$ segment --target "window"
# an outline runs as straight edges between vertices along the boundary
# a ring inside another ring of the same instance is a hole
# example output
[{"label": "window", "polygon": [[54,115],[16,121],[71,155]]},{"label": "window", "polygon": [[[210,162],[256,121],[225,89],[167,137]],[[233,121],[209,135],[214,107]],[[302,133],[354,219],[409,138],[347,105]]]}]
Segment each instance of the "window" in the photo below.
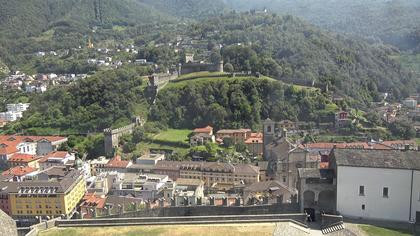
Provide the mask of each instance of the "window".
[{"label": "window", "polygon": [[383,190],[383,196],[384,198],[388,198],[389,197],[388,194],[389,190],[388,192],[388,187],[384,187]]},{"label": "window", "polygon": [[283,181],[285,184],[286,180],[286,177],[284,175],[283,177]]},{"label": "window", "polygon": [[362,210],[365,210],[365,204],[362,204]]},{"label": "window", "polygon": [[364,196],[365,195],[365,191],[364,186],[359,186],[359,194],[360,196]]}]

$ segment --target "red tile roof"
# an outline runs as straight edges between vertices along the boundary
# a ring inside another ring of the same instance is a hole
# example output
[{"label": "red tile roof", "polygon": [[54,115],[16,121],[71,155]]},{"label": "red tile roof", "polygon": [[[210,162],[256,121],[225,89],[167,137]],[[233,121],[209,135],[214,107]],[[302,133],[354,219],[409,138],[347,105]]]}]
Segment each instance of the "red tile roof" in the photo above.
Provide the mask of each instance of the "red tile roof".
[{"label": "red tile roof", "polygon": [[67,139],[66,137],[56,136],[29,136],[11,135],[0,135],[0,142],[11,141],[15,140],[21,142],[25,141],[26,140],[36,142],[43,139],[47,140],[51,142],[54,142],[62,140]]},{"label": "red tile roof", "polygon": [[261,133],[251,133],[250,137],[246,140],[245,141],[246,144],[259,143],[263,143],[263,134]]},{"label": "red tile roof", "polygon": [[18,142],[15,141],[11,142],[0,142],[0,154],[7,155],[13,154],[18,152],[18,149],[15,147],[20,143]]},{"label": "red tile roof", "polygon": [[106,197],[101,197],[97,196],[93,193],[86,193],[84,197],[83,196],[83,201],[80,206],[83,207],[88,207],[103,208],[105,207],[106,199]]},{"label": "red tile roof", "polygon": [[2,173],[3,176],[23,176],[30,173],[34,172],[38,169],[35,168],[26,166],[27,167],[20,166],[16,166],[18,167],[14,167],[7,170]]},{"label": "red tile roof", "polygon": [[123,160],[122,161],[120,156],[116,156],[108,162],[105,166],[107,168],[127,168],[130,163],[130,161]]},{"label": "red tile roof", "polygon": [[12,155],[8,161],[11,162],[20,162],[27,163],[38,159],[40,158],[35,155],[25,154],[20,153],[16,153]]},{"label": "red tile roof", "polygon": [[214,129],[210,126],[207,126],[203,128],[197,128],[192,131],[195,133],[205,133],[210,134],[213,130]]}]

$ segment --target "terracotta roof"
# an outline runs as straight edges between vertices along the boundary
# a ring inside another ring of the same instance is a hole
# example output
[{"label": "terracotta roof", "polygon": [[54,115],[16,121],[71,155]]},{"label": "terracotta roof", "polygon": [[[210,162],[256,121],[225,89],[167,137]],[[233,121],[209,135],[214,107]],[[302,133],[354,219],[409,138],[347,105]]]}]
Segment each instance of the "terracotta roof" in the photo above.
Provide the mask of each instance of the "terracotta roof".
[{"label": "terracotta roof", "polygon": [[11,158],[7,161],[12,162],[20,162],[27,163],[38,159],[40,158],[35,155],[28,154],[16,153],[11,156]]},{"label": "terracotta roof", "polygon": [[14,142],[1,142],[0,145],[0,154],[7,155],[13,154],[18,152],[18,149],[15,147],[20,143],[18,142],[12,141]]},{"label": "terracotta roof", "polygon": [[35,168],[26,166],[26,167],[21,166],[17,166],[9,169],[3,172],[2,175],[7,176],[23,176],[36,171],[37,169]]},{"label": "terracotta roof", "polygon": [[20,142],[27,140],[31,140],[34,142],[36,142],[44,139],[49,141],[51,142],[55,142],[63,140],[63,141],[67,139],[66,137],[56,136],[29,136],[11,135],[0,135],[0,143],[5,141],[13,139]]},{"label": "terracotta roof", "polygon": [[120,156],[116,156],[108,162],[105,166],[107,168],[126,168],[130,165],[130,161],[123,160],[122,161]]},{"label": "terracotta roof", "polygon": [[55,151],[48,153],[46,156],[46,157],[51,158],[63,158],[63,159],[67,157],[67,155],[68,155],[70,154],[66,151]]},{"label": "terracotta roof", "polygon": [[250,137],[247,139],[245,141],[246,144],[259,143],[263,143],[263,134],[261,133],[251,133]]},{"label": "terracotta roof", "polygon": [[195,133],[210,133],[214,130],[213,129],[211,126],[207,126],[203,128],[197,128],[192,131]]},{"label": "terracotta roof", "polygon": [[83,196],[83,201],[80,206],[83,207],[90,207],[101,208],[101,209],[105,207],[106,199],[106,197],[97,196],[93,193],[86,193],[84,197]]}]

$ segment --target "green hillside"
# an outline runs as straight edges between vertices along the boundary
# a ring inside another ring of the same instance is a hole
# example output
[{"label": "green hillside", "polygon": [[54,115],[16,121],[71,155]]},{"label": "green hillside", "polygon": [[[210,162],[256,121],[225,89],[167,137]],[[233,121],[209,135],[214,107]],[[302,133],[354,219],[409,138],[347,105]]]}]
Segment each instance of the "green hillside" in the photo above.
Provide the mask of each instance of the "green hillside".
[{"label": "green hillside", "polygon": [[266,8],[269,12],[273,12],[283,14],[289,14],[301,17],[325,29],[337,32],[348,33],[367,38],[372,41],[376,41],[380,40],[394,45],[402,49],[410,49],[420,45],[420,38],[414,32],[419,30],[420,20],[419,14],[420,8],[420,2],[416,0],[395,0],[391,1],[385,0],[341,0],[339,1],[333,0],[231,0],[224,0],[228,6],[234,9],[242,11],[248,11],[253,9],[260,10]]},{"label": "green hillside", "polygon": [[241,14],[233,13],[210,19],[201,23],[196,24],[193,28],[192,35],[202,35],[213,42],[224,44],[221,52],[224,62],[231,63],[236,71],[254,71],[278,79],[293,83],[306,84],[316,83],[321,87],[326,87],[339,93],[346,94],[362,102],[368,102],[374,100],[380,92],[392,92],[395,98],[404,97],[420,88],[420,84],[417,78],[401,67],[400,63],[390,58],[394,54],[399,52],[394,48],[385,46],[381,44],[369,44],[364,41],[323,31],[312,25],[293,16],[278,16],[274,14],[245,13]]},{"label": "green hillside", "polygon": [[261,78],[253,77],[238,77],[234,78],[224,77],[210,78],[206,77],[171,83],[162,90],[158,95],[156,102],[152,107],[149,115],[150,119],[174,128],[191,128],[204,126],[210,124],[217,128],[230,127],[234,128],[247,127],[255,129],[259,127],[261,120],[268,117],[278,120],[283,119],[313,121],[327,117],[332,114],[327,108],[331,101],[316,90],[299,88],[265,77]]},{"label": "green hillside", "polygon": [[61,0],[57,1],[47,0],[24,0],[16,1],[0,0],[0,35],[7,36],[34,36],[53,27],[83,27],[78,30],[82,30],[95,25],[118,24],[126,25],[142,22],[144,23],[156,21],[160,18],[161,14],[136,0],[121,0],[117,1],[109,0]]}]

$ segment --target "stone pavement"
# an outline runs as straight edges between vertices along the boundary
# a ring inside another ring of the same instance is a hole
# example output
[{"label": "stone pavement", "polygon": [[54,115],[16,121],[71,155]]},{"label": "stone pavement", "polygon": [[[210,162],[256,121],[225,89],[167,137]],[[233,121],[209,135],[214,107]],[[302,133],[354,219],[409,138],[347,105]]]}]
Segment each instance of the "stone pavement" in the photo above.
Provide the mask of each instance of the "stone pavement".
[{"label": "stone pavement", "polygon": [[[321,231],[319,224],[315,222],[309,223],[309,230],[293,223],[285,222],[281,223],[277,223],[275,231],[273,232],[273,236],[322,236],[324,235]],[[360,230],[358,226],[354,224],[349,224],[345,223],[345,228],[339,231],[326,234],[325,235],[330,236],[367,236],[362,230]]]}]

